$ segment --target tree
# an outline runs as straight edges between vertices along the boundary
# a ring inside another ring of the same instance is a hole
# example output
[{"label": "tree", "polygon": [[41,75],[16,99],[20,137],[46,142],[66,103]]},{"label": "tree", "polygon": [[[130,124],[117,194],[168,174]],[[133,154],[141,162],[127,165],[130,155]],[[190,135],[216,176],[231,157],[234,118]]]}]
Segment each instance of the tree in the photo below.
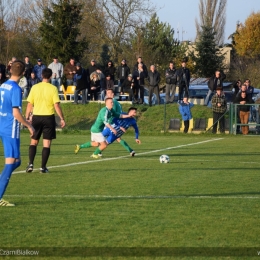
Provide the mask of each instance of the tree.
[{"label": "tree", "polygon": [[197,34],[198,39],[201,33],[201,28],[204,26],[211,26],[213,29],[215,33],[215,41],[218,46],[223,45],[224,41],[224,33],[226,21],[226,8],[227,0],[200,0],[199,5],[199,15],[200,23],[196,17],[195,21]]},{"label": "tree", "polygon": [[57,4],[52,2],[51,7],[45,7],[44,12],[43,19],[39,27],[39,30],[41,34],[41,44],[43,48],[43,54],[45,59],[50,61],[56,54],[63,63],[67,62],[72,56],[79,60],[83,53],[86,49],[88,45],[85,37],[80,38],[80,31],[79,27],[82,20],[82,13],[81,13],[83,6],[74,0],[59,0]]},{"label": "tree", "polygon": [[236,51],[238,55],[243,56],[249,57],[250,58],[254,58],[260,55],[260,47],[259,43],[260,35],[260,12],[256,12],[258,13],[252,13],[246,20],[244,25],[242,24],[238,27],[236,32],[234,36],[234,46]]},{"label": "tree", "polygon": [[203,77],[210,77],[215,74],[214,73],[216,69],[223,69],[223,64],[224,56],[225,55],[221,54],[219,47],[216,44],[214,38],[215,40],[215,35],[216,33],[212,27],[208,26],[202,26],[200,37],[196,43],[195,48],[190,54],[192,58],[195,63],[195,72],[198,76]]}]

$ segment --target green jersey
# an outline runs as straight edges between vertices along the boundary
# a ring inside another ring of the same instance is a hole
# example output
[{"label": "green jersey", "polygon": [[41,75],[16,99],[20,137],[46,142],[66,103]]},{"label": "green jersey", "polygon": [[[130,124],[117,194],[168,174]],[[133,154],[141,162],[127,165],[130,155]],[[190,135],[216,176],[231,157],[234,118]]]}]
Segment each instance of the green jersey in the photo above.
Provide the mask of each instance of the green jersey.
[{"label": "green jersey", "polygon": [[106,107],[105,107],[100,110],[96,120],[94,124],[92,125],[91,130],[92,133],[101,133],[103,130],[106,124],[110,124],[110,122],[113,117],[120,118],[120,113],[116,112],[113,108],[110,110]]}]

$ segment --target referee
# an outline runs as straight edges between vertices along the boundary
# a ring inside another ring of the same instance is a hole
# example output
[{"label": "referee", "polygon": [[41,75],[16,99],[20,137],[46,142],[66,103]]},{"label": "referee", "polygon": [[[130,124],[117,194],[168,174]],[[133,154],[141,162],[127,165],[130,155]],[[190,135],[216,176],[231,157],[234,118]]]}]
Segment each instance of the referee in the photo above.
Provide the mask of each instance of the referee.
[{"label": "referee", "polygon": [[[30,122],[32,121],[32,124],[35,129],[35,132],[31,138],[29,149],[29,163],[26,169],[26,172],[33,172],[33,164],[36,153],[38,142],[42,134],[43,136],[42,162],[40,170],[41,173],[47,173],[48,171],[46,166],[50,153],[50,148],[52,139],[56,139],[56,133],[55,110],[61,120],[61,128],[65,127],[65,123],[63,114],[60,106],[60,102],[57,89],[54,85],[50,84],[52,74],[52,70],[48,68],[44,68],[42,72],[42,82],[34,85],[31,90],[29,95],[27,99],[28,103],[26,111],[26,120]],[[29,115],[33,114],[32,119]]]}]

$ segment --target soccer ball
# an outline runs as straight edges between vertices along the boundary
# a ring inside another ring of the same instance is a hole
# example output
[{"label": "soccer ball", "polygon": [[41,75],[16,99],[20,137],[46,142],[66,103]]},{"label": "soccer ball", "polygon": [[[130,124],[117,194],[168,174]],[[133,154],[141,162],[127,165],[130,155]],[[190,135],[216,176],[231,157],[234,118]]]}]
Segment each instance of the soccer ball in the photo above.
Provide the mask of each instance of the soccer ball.
[{"label": "soccer ball", "polygon": [[169,163],[170,159],[168,155],[161,155],[159,159],[160,161],[160,163]]}]

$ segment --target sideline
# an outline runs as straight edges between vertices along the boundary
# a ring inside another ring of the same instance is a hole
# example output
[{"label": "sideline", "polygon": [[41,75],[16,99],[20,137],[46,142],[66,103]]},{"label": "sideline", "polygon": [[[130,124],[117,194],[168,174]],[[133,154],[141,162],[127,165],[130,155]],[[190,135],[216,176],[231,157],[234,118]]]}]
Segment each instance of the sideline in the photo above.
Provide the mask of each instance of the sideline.
[{"label": "sideline", "polygon": [[[53,166],[48,166],[48,169],[60,168],[65,167],[69,167],[73,166],[78,165],[93,163],[99,163],[103,162],[116,160],[125,158],[129,158],[129,155],[124,155],[126,156],[123,156],[108,158],[95,159],[90,161],[79,162],[66,164]],[[174,149],[185,147],[202,144],[215,141],[223,140],[225,138],[214,138],[216,139],[212,139],[199,142],[182,145],[155,150],[150,151],[141,153],[136,153],[135,156],[143,155],[160,152],[169,150]],[[12,174],[16,174],[25,173],[25,170],[21,171],[17,171],[12,173]],[[34,168],[34,172],[36,169],[37,171],[41,169],[39,168]]]}]

